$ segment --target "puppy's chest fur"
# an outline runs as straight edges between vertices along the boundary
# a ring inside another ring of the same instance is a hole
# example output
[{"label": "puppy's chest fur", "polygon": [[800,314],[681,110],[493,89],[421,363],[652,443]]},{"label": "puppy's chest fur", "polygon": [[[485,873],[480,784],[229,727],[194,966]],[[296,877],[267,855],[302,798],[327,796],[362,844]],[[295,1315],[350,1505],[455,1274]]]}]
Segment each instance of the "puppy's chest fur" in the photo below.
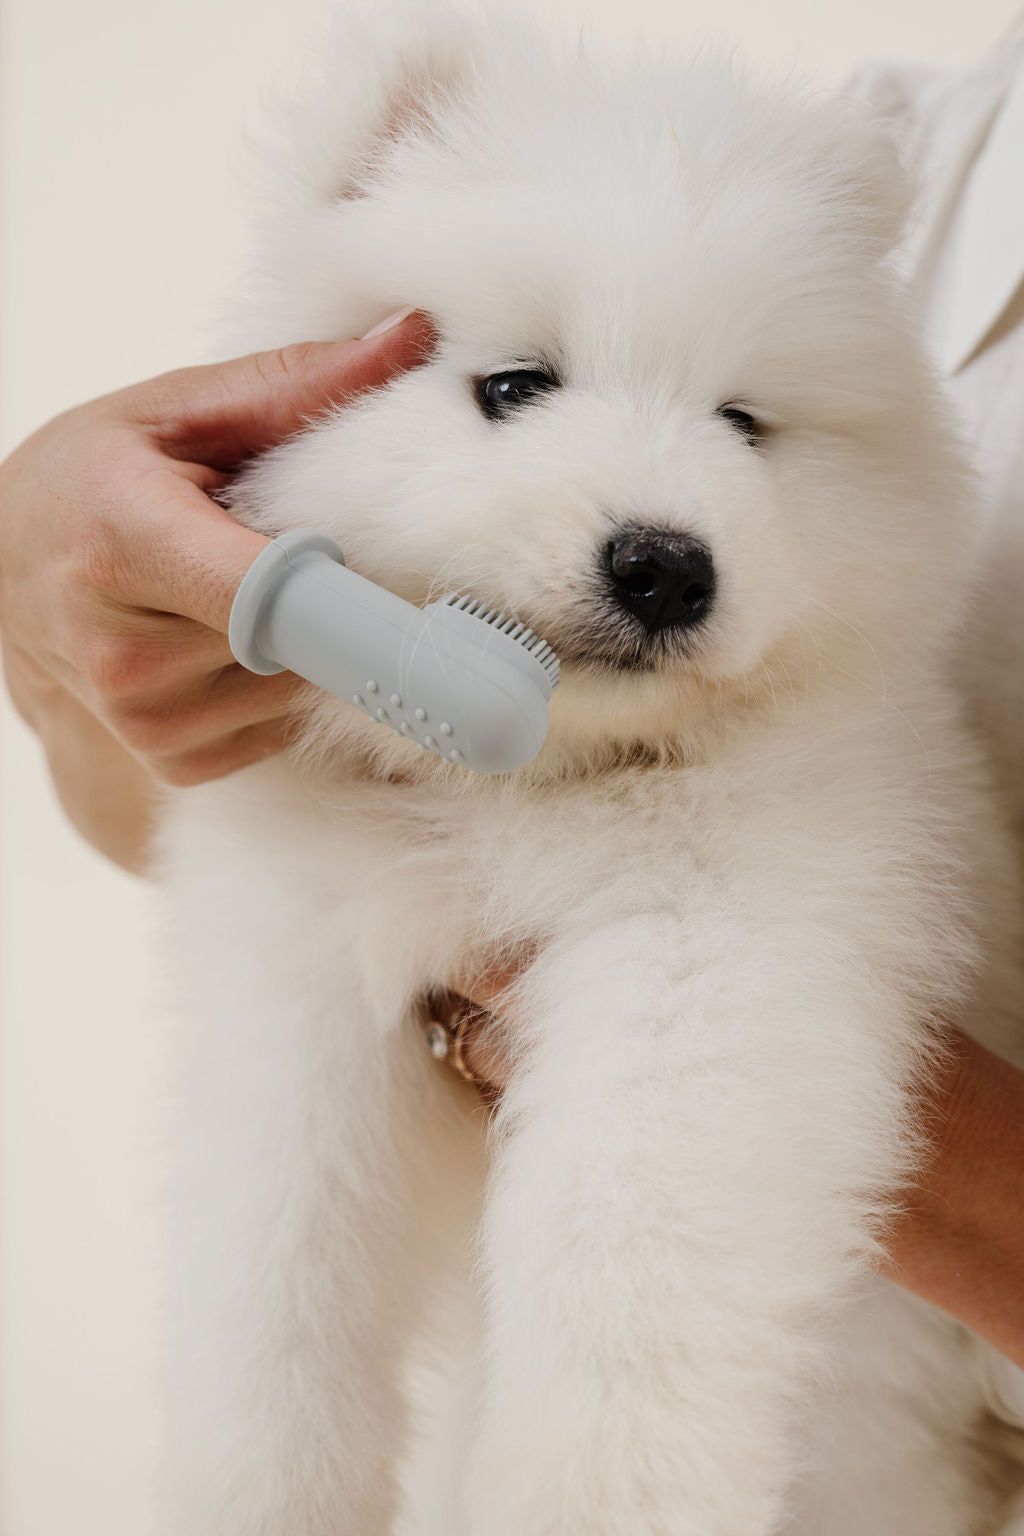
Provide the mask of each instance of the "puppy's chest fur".
[{"label": "puppy's chest fur", "polygon": [[[951,826],[947,798],[891,771],[892,741],[862,732],[854,759],[846,731],[839,740],[799,733],[787,740],[753,741],[730,761],[675,768],[636,769],[522,788],[458,776],[456,783],[350,782],[311,792],[294,766],[274,763],[252,770],[230,788],[212,785],[179,808],[169,846],[174,862],[172,890],[189,912],[190,943],[195,944],[197,911],[207,910],[211,965],[224,972],[224,946],[266,969],[289,947],[306,950],[344,986],[358,985],[385,1023],[430,985],[447,985],[457,975],[536,954],[552,941],[570,941],[637,917],[667,920],[690,936],[702,930],[711,946],[738,920],[755,928],[806,921],[808,963],[824,930],[854,946],[866,958],[890,953],[884,930],[893,913],[907,909],[909,881],[922,930],[948,933],[967,901],[960,845],[969,834],[967,822]],[[214,838],[226,851],[211,886],[209,844]]]},{"label": "puppy's chest fur", "polygon": [[442,785],[351,781],[312,791],[296,766],[276,761],[180,797],[171,808],[165,836],[165,872],[170,904],[183,933],[180,964],[225,976],[228,953],[265,973],[288,965],[287,954],[307,953],[343,987],[355,984],[389,1016],[429,985],[447,984],[455,973],[536,952],[551,938],[581,935],[628,916],[667,910],[695,917],[718,900],[721,837],[727,830],[729,791],[709,769],[623,773],[522,791],[475,779]]},{"label": "puppy's chest fur", "polygon": [[[442,983],[456,970],[540,948],[549,936],[588,931],[606,922],[668,906],[677,914],[706,907],[713,880],[706,868],[715,816],[707,799],[715,786],[682,773],[660,773],[565,785],[531,794],[457,785],[455,792],[398,784],[345,792],[322,823],[323,840],[307,856],[334,887],[333,905],[362,955],[395,951],[396,943],[419,952],[426,980]],[[306,878],[297,864],[292,871],[301,886]]]}]

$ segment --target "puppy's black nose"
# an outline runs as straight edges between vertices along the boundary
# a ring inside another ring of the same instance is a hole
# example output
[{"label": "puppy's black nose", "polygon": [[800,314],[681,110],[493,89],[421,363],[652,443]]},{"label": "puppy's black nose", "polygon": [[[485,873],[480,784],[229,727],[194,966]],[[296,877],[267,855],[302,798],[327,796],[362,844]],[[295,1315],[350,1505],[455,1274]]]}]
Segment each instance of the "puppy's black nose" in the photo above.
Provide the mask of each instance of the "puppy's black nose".
[{"label": "puppy's black nose", "polygon": [[715,578],[712,558],[705,545],[692,536],[651,529],[638,529],[626,532],[606,546],[607,577],[614,599],[620,607],[638,620],[650,635],[662,630],[691,628],[705,618],[711,606],[715,588]]}]

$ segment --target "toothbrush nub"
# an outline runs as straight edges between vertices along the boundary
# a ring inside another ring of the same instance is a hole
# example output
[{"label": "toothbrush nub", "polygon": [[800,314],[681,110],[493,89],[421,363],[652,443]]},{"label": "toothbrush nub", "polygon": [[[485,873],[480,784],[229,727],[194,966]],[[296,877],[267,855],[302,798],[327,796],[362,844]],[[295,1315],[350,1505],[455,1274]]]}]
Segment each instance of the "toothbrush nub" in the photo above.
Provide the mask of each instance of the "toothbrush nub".
[{"label": "toothbrush nub", "polygon": [[530,761],[542,747],[548,728],[548,702],[559,679],[559,662],[551,647],[522,623],[464,595],[452,594],[421,609],[345,567],[339,546],[318,530],[299,530],[279,536],[260,554],[243,579],[230,610],[229,641],[234,658],[251,671],[267,675],[289,669],[449,762],[485,773],[507,773]]}]

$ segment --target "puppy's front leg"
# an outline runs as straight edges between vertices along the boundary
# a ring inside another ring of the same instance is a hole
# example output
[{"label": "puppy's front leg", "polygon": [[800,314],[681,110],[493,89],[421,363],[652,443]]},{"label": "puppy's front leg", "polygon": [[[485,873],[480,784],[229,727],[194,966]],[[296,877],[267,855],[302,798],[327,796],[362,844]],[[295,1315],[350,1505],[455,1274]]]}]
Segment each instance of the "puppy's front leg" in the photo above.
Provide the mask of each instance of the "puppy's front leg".
[{"label": "puppy's front leg", "polygon": [[529,1061],[507,1094],[483,1237],[489,1297],[489,1335],[480,1430],[468,1461],[461,1532],[481,1536],[769,1536],[780,1516],[790,1463],[791,1411],[823,1314],[863,1255],[868,1195],[895,1165],[900,1088],[878,1033],[866,1029],[853,978],[801,982],[797,957],[780,953],[781,935],[732,932],[723,921],[702,938],[689,923],[646,921],[618,925],[541,961],[527,988],[534,1037]]},{"label": "puppy's front leg", "polygon": [[460,1109],[414,1032],[376,1033],[358,992],[325,995],[326,968],[309,981],[277,964],[271,958],[245,994],[218,992],[201,1014],[191,1059],[188,1109],[180,1117],[171,1230],[174,1257],[168,1289],[168,1446],[161,1529],[169,1536],[385,1536],[393,1529],[397,1505],[396,1472],[407,1438],[401,1362],[425,1297],[430,1295],[438,1267],[457,1251],[471,1194],[465,1187],[464,1164],[476,1170],[479,1107]]}]

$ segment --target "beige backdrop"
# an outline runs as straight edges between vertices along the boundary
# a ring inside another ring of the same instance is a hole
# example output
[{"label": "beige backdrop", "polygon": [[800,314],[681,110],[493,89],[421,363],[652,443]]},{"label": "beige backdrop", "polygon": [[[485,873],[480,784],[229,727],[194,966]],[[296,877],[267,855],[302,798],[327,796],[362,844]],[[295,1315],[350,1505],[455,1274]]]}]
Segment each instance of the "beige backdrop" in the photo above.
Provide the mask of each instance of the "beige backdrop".
[{"label": "beige backdrop", "polygon": [[[150,1481],[156,1432],[152,1386],[157,1317],[153,1257],[157,1227],[154,1146],[160,1099],[162,1037],[150,941],[156,906],[147,888],[107,866],[69,833],[55,807],[34,742],[6,710],[0,716],[0,1024],[0,1381],[2,1389],[0,1532],[6,1536],[148,1536],[153,1529]],[[3,153],[0,421],[3,451],[59,409],[132,379],[208,356],[207,321],[243,259],[240,135],[258,116],[261,85],[308,36],[320,5],[303,0],[0,0],[0,143]],[[534,7],[621,36],[638,24],[663,35],[727,37],[757,61],[800,65],[827,80],[864,55],[900,55],[953,64],[968,59],[1005,28],[1019,0],[730,0],[728,7],[690,0],[538,0]]]}]

